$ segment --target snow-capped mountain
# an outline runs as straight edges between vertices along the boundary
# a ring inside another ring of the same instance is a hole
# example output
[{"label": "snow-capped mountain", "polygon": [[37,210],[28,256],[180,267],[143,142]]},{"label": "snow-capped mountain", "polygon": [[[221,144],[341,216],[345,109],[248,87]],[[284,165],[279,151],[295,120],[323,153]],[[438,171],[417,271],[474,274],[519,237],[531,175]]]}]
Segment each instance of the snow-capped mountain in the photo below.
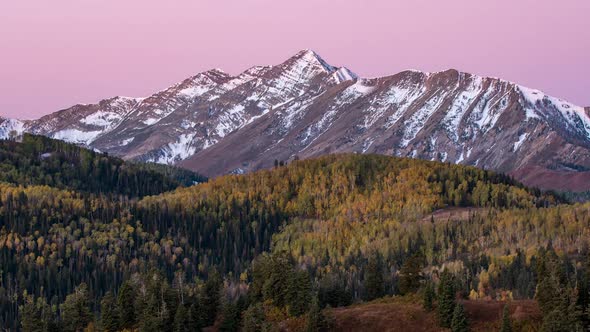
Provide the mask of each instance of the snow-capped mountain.
[{"label": "snow-capped mountain", "polygon": [[203,72],[146,98],[117,97],[89,105],[79,105],[30,121],[0,119],[0,137],[7,137],[11,133],[30,132],[81,144],[129,159],[181,165],[212,176],[233,172],[239,173],[271,166],[275,159],[287,161],[338,152],[376,153],[466,164],[510,173],[529,184],[547,188],[581,190],[590,189],[590,112],[589,110],[502,79],[486,78],[451,70],[435,73],[408,71],[381,78],[360,78],[347,68],[331,66],[313,51],[303,50],[280,65],[253,67],[234,77],[218,69]]}]

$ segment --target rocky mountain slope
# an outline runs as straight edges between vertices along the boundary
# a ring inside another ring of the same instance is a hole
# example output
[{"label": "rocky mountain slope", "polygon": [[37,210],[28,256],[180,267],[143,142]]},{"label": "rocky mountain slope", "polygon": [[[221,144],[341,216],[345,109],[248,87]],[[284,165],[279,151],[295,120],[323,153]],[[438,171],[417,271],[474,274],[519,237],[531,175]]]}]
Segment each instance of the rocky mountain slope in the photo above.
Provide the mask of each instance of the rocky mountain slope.
[{"label": "rocky mountain slope", "polygon": [[129,159],[179,165],[212,176],[233,172],[240,173],[272,166],[275,159],[286,161],[339,152],[376,153],[466,164],[510,173],[529,184],[553,189],[590,190],[590,120],[590,110],[501,79],[481,77],[452,70],[435,73],[408,71],[381,78],[360,78],[347,68],[331,66],[313,51],[305,49],[278,66],[253,67],[234,77],[217,69],[201,73],[146,98],[115,97],[91,105],[79,105],[30,121],[0,119],[0,138],[24,131],[77,143]]}]

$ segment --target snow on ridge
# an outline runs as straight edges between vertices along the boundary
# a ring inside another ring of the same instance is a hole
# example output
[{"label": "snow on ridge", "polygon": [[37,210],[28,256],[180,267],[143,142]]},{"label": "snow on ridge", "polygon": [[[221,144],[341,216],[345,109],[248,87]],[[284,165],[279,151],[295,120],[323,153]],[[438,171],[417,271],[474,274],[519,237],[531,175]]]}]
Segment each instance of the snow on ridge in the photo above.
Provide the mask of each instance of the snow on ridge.
[{"label": "snow on ridge", "polygon": [[449,93],[449,91],[439,91],[434,94],[431,98],[424,103],[422,107],[415,112],[411,117],[404,122],[404,131],[402,139],[400,143],[400,147],[404,148],[408,146],[411,141],[415,139],[418,134],[424,127],[430,118],[440,107]]},{"label": "snow on ridge", "polygon": [[345,67],[341,67],[336,70],[332,75],[333,78],[337,85],[338,84],[348,81],[352,81],[358,79],[358,75],[357,75]]},{"label": "snow on ridge", "polygon": [[471,116],[472,120],[478,127],[484,133],[491,129],[499,119],[500,115],[505,111],[508,106],[508,100],[510,96],[511,86],[506,93],[502,88],[506,82],[498,81],[493,81],[487,88],[477,104],[475,106]]},{"label": "snow on ridge", "polygon": [[388,117],[385,126],[386,130],[395,125],[403,116],[406,112],[414,103],[418,99],[423,96],[426,91],[426,86],[422,84],[419,86],[414,86],[410,87],[404,86],[393,86],[383,95],[384,99],[384,103],[383,108],[388,108],[394,105],[398,107],[393,114]]},{"label": "snow on ridge", "polygon": [[455,142],[457,142],[459,137],[459,126],[466,113],[483,90],[483,79],[480,77],[475,77],[469,84],[467,88],[461,91],[453,100],[449,110],[443,119],[442,122],[448,132],[452,137]]},{"label": "snow on ridge", "polygon": [[[297,53],[293,58],[305,62],[310,65],[315,66],[320,65],[324,70],[328,72],[332,72],[336,70],[336,68],[327,63],[319,54],[314,51],[310,49],[306,49]],[[300,61],[295,61],[298,62]]]},{"label": "snow on ridge", "polygon": [[112,112],[99,111],[86,116],[79,121],[84,124],[99,127],[107,128],[111,126],[115,123],[122,119],[119,114]]},{"label": "snow on ridge", "polygon": [[239,104],[235,105],[224,112],[217,120],[217,125],[215,129],[215,133],[220,137],[224,137],[238,128],[242,126],[245,121],[240,122],[243,118],[245,107]]},{"label": "snow on ridge", "polygon": [[518,141],[514,143],[513,151],[516,152],[524,142],[528,136],[528,133],[524,133],[520,135]]},{"label": "snow on ridge", "polygon": [[25,124],[23,121],[14,119],[2,118],[0,116],[0,139],[8,139],[11,133],[11,132],[15,132],[19,135],[23,133],[25,129]]},{"label": "snow on ridge", "polygon": [[84,131],[77,129],[63,129],[52,134],[51,138],[57,139],[72,143],[88,145],[92,143],[96,138],[104,132],[102,130],[94,131]]},{"label": "snow on ridge", "polygon": [[164,164],[172,164],[179,161],[183,160],[191,156],[196,152],[196,147],[192,146],[192,142],[196,134],[182,134],[177,138],[175,142],[170,143],[164,147],[161,151],[163,155],[161,155],[153,160],[155,163]]},{"label": "snow on ridge", "polygon": [[556,97],[550,96],[539,90],[533,89],[518,85],[516,86],[527,104],[525,107],[527,118],[539,118],[539,114],[546,116],[548,114],[542,114],[539,106],[547,107],[547,105],[551,105],[558,112],[568,125],[574,128],[574,129],[583,130],[586,137],[590,139],[590,117],[583,107],[578,106]]}]

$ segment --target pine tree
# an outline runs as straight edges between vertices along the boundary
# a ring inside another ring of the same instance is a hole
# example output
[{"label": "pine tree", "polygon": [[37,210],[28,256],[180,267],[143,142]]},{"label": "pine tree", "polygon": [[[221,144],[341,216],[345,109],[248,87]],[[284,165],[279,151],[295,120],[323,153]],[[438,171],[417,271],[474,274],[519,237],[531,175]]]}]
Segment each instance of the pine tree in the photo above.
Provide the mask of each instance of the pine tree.
[{"label": "pine tree", "polygon": [[204,326],[204,319],[205,321],[204,313],[199,302],[198,298],[190,305],[188,313],[189,331],[200,331]]},{"label": "pine tree", "polygon": [[378,298],[382,297],[384,295],[384,291],[383,264],[381,255],[375,251],[370,253],[365,271],[365,282],[366,299],[369,301]]},{"label": "pine tree", "polygon": [[433,304],[435,295],[433,286],[431,282],[428,282],[424,290],[423,297],[423,306],[425,310],[430,311],[433,309]]},{"label": "pine tree", "polygon": [[243,313],[242,326],[242,332],[257,332],[266,330],[267,325],[268,325],[265,321],[265,314],[263,305],[260,303],[250,305]]},{"label": "pine tree", "polygon": [[39,332],[44,331],[40,313],[36,304],[32,296],[25,295],[25,302],[20,308],[20,317],[22,330],[25,332]]},{"label": "pine tree", "polygon": [[220,295],[221,289],[223,282],[218,270],[214,270],[209,276],[205,284],[203,297],[201,310],[202,309],[204,313],[204,325],[207,326],[213,325],[215,321],[218,312],[220,301]]},{"label": "pine tree", "polygon": [[129,281],[125,281],[119,290],[117,301],[117,310],[119,311],[118,316],[120,320],[120,328],[125,329],[130,329],[135,326],[137,321],[136,316],[135,300],[136,294],[135,290],[132,285]]},{"label": "pine tree", "polygon": [[439,287],[438,302],[438,314],[439,322],[442,327],[451,327],[452,320],[456,304],[455,299],[456,294],[453,277],[447,271],[443,271],[441,278]]},{"label": "pine tree", "polygon": [[306,327],[305,328],[306,332],[314,332],[327,331],[329,326],[327,321],[320,308],[318,299],[314,295],[307,317]]},{"label": "pine tree", "polygon": [[174,318],[174,332],[187,332],[194,331],[191,328],[189,320],[189,315],[188,311],[184,305],[180,304],[177,309]]},{"label": "pine tree", "polygon": [[93,320],[93,316],[90,310],[90,303],[87,285],[83,283],[76,287],[73,293],[67,296],[64,302],[61,306],[61,314],[64,331],[71,331],[73,332],[80,331],[88,325]]},{"label": "pine tree", "polygon": [[303,314],[308,310],[311,299],[311,289],[312,287],[309,274],[305,271],[295,271],[291,273],[290,281],[287,285],[287,298],[289,314],[293,316],[299,316]]},{"label": "pine tree", "polygon": [[113,296],[109,291],[103,297],[101,301],[101,315],[102,327],[105,332],[118,331],[119,329],[119,321],[118,312],[115,300]]},{"label": "pine tree", "polygon": [[451,331],[454,332],[468,332],[469,330],[469,326],[467,318],[465,314],[464,308],[462,304],[457,304],[455,307],[451,324]]},{"label": "pine tree", "polygon": [[406,260],[403,264],[400,270],[399,277],[399,289],[402,295],[416,292],[420,287],[421,282],[422,278],[421,272],[422,268],[422,257],[418,255],[414,255]]},{"label": "pine tree", "polygon": [[508,305],[505,305],[503,311],[501,328],[500,332],[511,332],[513,331],[510,317],[510,313]]},{"label": "pine tree", "polygon": [[238,331],[240,324],[240,311],[235,303],[226,303],[223,307],[222,317],[222,321],[219,330],[226,332],[231,332]]}]

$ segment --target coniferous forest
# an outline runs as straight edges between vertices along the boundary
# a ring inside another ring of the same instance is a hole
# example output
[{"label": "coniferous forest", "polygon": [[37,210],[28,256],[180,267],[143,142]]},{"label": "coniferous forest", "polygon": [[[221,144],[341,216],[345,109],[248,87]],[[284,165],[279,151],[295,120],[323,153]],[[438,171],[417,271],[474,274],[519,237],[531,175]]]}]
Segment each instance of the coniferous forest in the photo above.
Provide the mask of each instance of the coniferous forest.
[{"label": "coniferous forest", "polygon": [[460,300],[535,300],[544,318],[535,325],[512,324],[507,313],[501,319],[502,330],[575,331],[590,328],[590,203],[569,203],[565,196],[524,187],[507,176],[480,169],[437,162],[372,155],[332,155],[310,160],[301,160],[250,174],[225,176],[209,180],[195,173],[170,167],[125,162],[117,158],[39,136],[25,135],[21,141],[0,141],[0,328],[11,331],[195,331],[211,326],[223,331],[330,331],[332,323],[323,310],[395,295],[419,300],[426,310],[436,312],[439,326],[456,331],[469,331],[469,318]]}]

